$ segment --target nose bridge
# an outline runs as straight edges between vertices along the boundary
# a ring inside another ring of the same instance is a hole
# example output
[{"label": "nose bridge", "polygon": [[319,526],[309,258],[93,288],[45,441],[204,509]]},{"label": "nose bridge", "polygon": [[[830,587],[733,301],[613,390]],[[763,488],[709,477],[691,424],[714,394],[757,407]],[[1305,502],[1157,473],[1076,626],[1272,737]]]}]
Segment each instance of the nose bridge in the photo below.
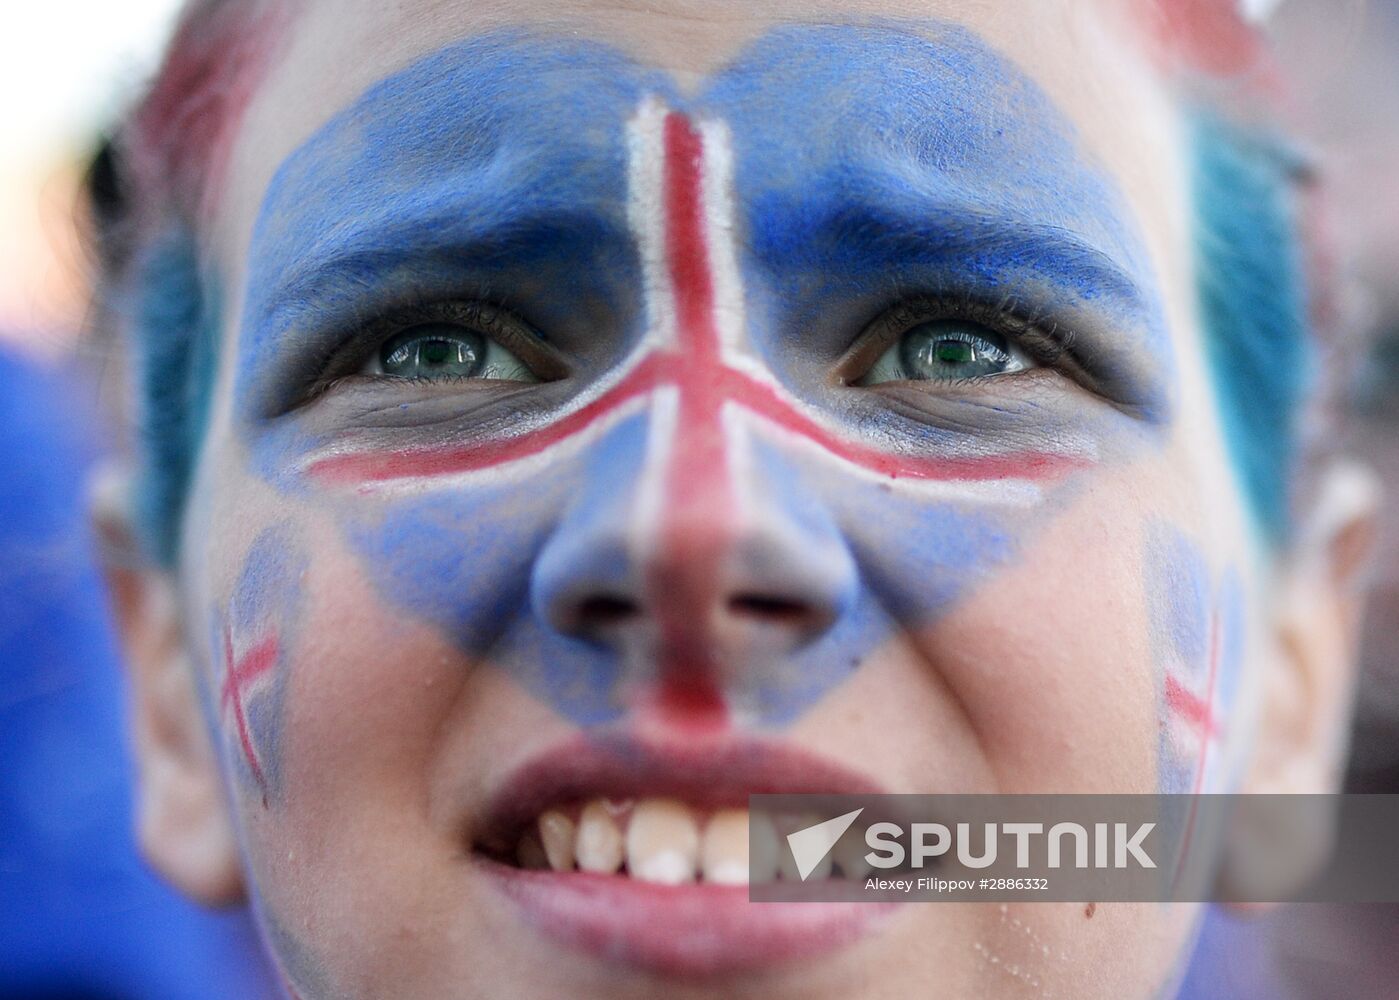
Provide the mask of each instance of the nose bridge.
[{"label": "nose bridge", "polygon": [[685,116],[650,103],[638,112],[632,135],[631,216],[646,272],[648,330],[635,367],[654,380],[649,391],[644,448],[632,447],[625,462],[601,453],[588,466],[594,486],[584,490],[539,560],[533,592],[537,613],[556,630],[611,647],[637,671],[652,676],[662,699],[715,711],[723,705],[723,689],[738,683],[747,650],[778,654],[802,645],[831,625],[847,598],[854,567],[829,517],[793,516],[791,495],[776,486],[773,459],[758,461],[747,422],[734,398],[735,370],[753,359],[743,358],[744,320],[732,222],[731,167],[723,124],[697,126]]},{"label": "nose bridge", "polygon": [[687,429],[683,392],[672,388],[655,392],[646,413],[618,427],[589,451],[576,495],[536,562],[530,591],[536,614],[552,632],[600,646],[619,660],[636,692],[666,707],[715,714],[749,683],[758,684],[779,661],[822,636],[855,603],[856,569],[836,523],[821,500],[801,489],[796,471],[780,447],[760,442],[743,413],[723,406],[712,424]]}]

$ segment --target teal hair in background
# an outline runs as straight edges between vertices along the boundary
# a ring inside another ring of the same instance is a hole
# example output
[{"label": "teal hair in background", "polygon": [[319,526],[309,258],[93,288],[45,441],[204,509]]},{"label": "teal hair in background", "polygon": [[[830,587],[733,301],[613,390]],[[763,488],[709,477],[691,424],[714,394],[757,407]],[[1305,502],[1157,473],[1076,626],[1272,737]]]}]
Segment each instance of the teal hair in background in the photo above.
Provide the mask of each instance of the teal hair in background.
[{"label": "teal hair in background", "polygon": [[145,548],[161,565],[172,565],[178,550],[178,535],[185,501],[206,427],[217,365],[217,314],[214,299],[200,275],[194,243],[186,232],[172,233],[148,248],[136,265],[131,337],[140,405],[140,444],[144,461],[136,498],[137,520]]},{"label": "teal hair in background", "polygon": [[1197,293],[1206,355],[1214,381],[1223,431],[1244,492],[1265,538],[1276,545],[1286,538],[1290,525],[1290,485],[1297,458],[1302,404],[1313,384],[1315,350],[1310,329],[1308,292],[1300,218],[1300,163],[1287,147],[1269,135],[1232,125],[1210,112],[1196,114],[1190,123],[1193,155],[1192,190],[1196,216]]}]

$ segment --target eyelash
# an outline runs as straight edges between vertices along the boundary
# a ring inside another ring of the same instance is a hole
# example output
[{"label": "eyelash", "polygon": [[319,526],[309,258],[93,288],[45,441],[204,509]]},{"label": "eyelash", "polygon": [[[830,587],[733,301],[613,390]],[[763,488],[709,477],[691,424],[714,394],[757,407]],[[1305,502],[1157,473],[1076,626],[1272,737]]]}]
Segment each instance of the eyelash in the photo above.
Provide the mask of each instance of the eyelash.
[{"label": "eyelash", "polygon": [[[1063,370],[1071,366],[1077,374],[1078,366],[1072,363],[1073,331],[1061,327],[1051,319],[1028,311],[1009,298],[996,305],[964,293],[945,293],[933,295],[910,296],[885,309],[866,325],[851,347],[836,365],[836,376],[840,384],[851,386],[866,374],[884,353],[918,325],[941,320],[961,320],[982,326],[1016,345],[1038,366]],[[947,384],[974,383],[990,377],[1013,378],[1014,374],[1001,376],[971,376],[951,381]]]},{"label": "eyelash", "polygon": [[398,384],[419,385],[437,385],[476,381],[470,377],[411,377],[380,375],[357,375],[358,370],[395,335],[416,325],[445,322],[459,325],[492,339],[510,351],[521,356],[521,360],[545,382],[567,375],[567,367],[532,326],[514,314],[510,309],[479,299],[442,301],[391,308],[339,341],[316,368],[319,374],[304,394],[304,402],[310,402],[341,385],[359,379],[393,381]]},{"label": "eyelash", "polygon": [[[1012,342],[1039,367],[1057,369],[1082,381],[1084,373],[1073,359],[1074,332],[1008,298],[996,304],[963,292],[911,295],[884,309],[864,328],[834,368],[836,383],[853,387],[884,353],[917,325],[940,320],[961,320],[981,325]],[[568,375],[567,366],[532,327],[504,306],[475,299],[407,305],[386,311],[339,343],[316,369],[320,373],[302,396],[307,404],[340,385],[358,379],[388,380],[415,386],[438,386],[478,380],[468,377],[410,377],[355,374],[370,356],[400,331],[425,322],[454,322],[496,340],[515,354],[545,383]],[[978,375],[948,380],[943,385],[975,383],[992,378],[1013,378],[1026,372],[990,376]]]}]

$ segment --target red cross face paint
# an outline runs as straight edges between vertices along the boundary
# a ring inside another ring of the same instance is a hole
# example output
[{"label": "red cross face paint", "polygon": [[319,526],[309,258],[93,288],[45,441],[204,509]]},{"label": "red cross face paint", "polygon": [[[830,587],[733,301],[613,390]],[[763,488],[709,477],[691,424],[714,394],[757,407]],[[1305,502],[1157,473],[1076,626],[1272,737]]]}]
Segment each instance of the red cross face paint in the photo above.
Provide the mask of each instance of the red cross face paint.
[{"label": "red cross face paint", "polygon": [[[442,9],[463,41],[422,40],[390,11],[358,10],[392,52],[341,39],[344,11],[309,4],[230,157],[218,255],[229,303],[220,379],[185,530],[181,580],[206,624],[208,700],[230,782],[251,886],[272,949],[299,996],[909,996],[936,974],[953,995],[1020,996],[1012,965],[1058,996],[1158,996],[1177,972],[1191,913],[1047,907],[1031,912],[752,907],[731,876],[746,795],[766,791],[1119,791],[1224,787],[1239,757],[1229,716],[1246,674],[1244,514],[1212,416],[1175,219],[1185,213],[1168,102],[1147,71],[1122,81],[1119,52],[1046,20],[1033,52],[1020,50],[996,20],[795,26],[767,13],[734,36],[703,36],[703,72],[666,54],[672,21],[647,15],[623,38],[580,7],[581,34],[478,29],[458,8]],[[316,71],[329,50],[356,70],[344,79]],[[1058,46],[1073,65],[1046,76],[1043,52]],[[1104,139],[1105,114],[1126,130]]]},{"label": "red cross face paint", "polygon": [[[306,458],[303,475],[315,488],[374,496],[392,511],[405,491],[433,505],[471,503],[461,495],[497,472],[525,491],[541,476],[606,481],[610,490],[630,494],[626,512],[592,513],[587,502],[572,508],[579,522],[554,532],[530,573],[533,602],[554,633],[541,637],[553,647],[523,657],[550,662],[548,673],[506,655],[546,701],[580,724],[609,722],[642,704],[678,710],[680,724],[724,725],[731,707],[748,723],[788,722],[849,673],[847,651],[819,639],[862,613],[856,568],[832,525],[808,534],[809,551],[798,554],[804,494],[837,486],[859,505],[871,486],[897,488],[900,504],[931,525],[938,510],[954,532],[994,534],[977,552],[962,550],[922,615],[931,619],[983,562],[1008,556],[1009,523],[990,525],[978,511],[1032,508],[1074,471],[1089,468],[1098,449],[1089,443],[960,454],[945,448],[893,448],[858,434],[794,396],[769,370],[744,319],[744,286],[733,201],[733,147],[723,119],[696,120],[646,95],[625,124],[629,229],[641,260],[642,336],[617,368],[534,429],[426,448],[324,448]],[[604,595],[648,626],[609,649],[591,683],[567,664],[588,659],[565,644],[597,629],[574,608]],[[766,645],[761,663],[748,662],[718,633],[755,624],[822,647],[809,656],[778,656]],[[611,580],[597,561],[615,556],[612,536],[624,522],[632,554],[617,556]],[[391,541],[367,544],[367,558],[383,561],[386,547],[411,545],[410,527]],[[806,472],[812,479],[784,495],[777,482]],[[866,648],[882,641],[871,633],[858,643]]]}]

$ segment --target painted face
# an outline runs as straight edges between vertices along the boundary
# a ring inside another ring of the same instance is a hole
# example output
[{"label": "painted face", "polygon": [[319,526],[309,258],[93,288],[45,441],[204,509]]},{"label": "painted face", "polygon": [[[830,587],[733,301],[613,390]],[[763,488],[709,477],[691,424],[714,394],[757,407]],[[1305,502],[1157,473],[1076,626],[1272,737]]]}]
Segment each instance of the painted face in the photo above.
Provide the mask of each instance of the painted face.
[{"label": "painted face", "polygon": [[[1147,996],[1168,989],[1192,924],[1188,911],[1124,907],[908,907],[892,915],[758,911],[739,889],[658,881],[723,881],[722,812],[756,791],[1130,792],[1227,788],[1241,743],[1233,710],[1249,659],[1250,530],[1212,402],[1190,285],[1188,135],[1157,83],[1122,54],[1126,37],[1096,9],[1050,4],[1027,16],[795,24],[768,10],[739,21],[568,12],[569,24],[500,25],[446,6],[427,17],[311,4],[253,103],[231,160],[213,238],[223,354],[185,528],[181,577],[204,638],[202,669],[260,915],[288,980],[302,996],[905,996],[935,975],[951,995]],[[542,859],[593,874],[520,872]]]}]

